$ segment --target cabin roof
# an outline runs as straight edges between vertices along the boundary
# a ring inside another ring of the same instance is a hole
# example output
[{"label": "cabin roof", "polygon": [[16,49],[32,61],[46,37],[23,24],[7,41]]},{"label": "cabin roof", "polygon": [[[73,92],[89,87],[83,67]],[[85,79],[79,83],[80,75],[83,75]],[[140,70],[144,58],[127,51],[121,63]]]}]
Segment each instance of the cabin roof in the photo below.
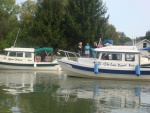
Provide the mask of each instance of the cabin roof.
[{"label": "cabin roof", "polygon": [[24,48],[16,47],[12,47],[10,48],[5,48],[4,51],[17,51],[20,52],[18,51],[25,52],[34,52],[34,48]]},{"label": "cabin roof", "polygon": [[139,53],[138,48],[137,50],[136,46],[117,46],[109,45],[111,46],[106,46],[101,48],[97,48],[92,51],[101,52],[113,52],[126,53]]},{"label": "cabin roof", "polygon": [[4,51],[12,51],[25,52],[29,52],[38,53],[44,51],[46,51],[53,52],[53,48],[51,48],[45,47],[36,49],[32,48],[24,48],[16,47],[12,47],[10,48],[5,48]]}]

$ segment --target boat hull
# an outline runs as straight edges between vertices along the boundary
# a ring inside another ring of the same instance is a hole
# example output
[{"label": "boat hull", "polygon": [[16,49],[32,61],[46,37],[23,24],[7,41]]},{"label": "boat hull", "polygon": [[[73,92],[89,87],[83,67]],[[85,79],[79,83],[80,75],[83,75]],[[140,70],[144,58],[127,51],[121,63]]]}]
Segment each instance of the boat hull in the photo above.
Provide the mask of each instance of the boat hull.
[{"label": "boat hull", "polygon": [[0,69],[5,69],[20,70],[38,70],[36,71],[41,70],[61,70],[60,65],[59,67],[58,63],[45,62],[41,62],[27,63],[16,63],[4,62],[0,62]]},{"label": "boat hull", "polygon": [[143,69],[141,70],[141,74],[142,75],[138,76],[135,74],[135,70],[123,70],[107,69],[99,69],[99,71],[96,75],[94,72],[94,67],[90,67],[84,66],[81,65],[76,62],[77,63],[73,62],[75,63],[64,62],[60,60],[58,62],[63,71],[69,76],[78,77],[86,78],[101,79],[111,79],[128,80],[133,80],[146,81],[150,81],[150,70],[148,69]]}]

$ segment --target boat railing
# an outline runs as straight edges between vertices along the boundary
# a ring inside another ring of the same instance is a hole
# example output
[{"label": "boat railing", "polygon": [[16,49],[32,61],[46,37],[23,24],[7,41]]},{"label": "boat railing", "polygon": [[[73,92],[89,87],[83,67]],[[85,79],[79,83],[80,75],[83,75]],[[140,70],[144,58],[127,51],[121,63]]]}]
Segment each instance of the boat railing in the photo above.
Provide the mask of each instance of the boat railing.
[{"label": "boat railing", "polygon": [[63,58],[65,56],[68,60],[72,60],[77,61],[79,57],[81,57],[79,53],[68,51],[64,50],[60,50],[56,53],[59,55],[59,58]]}]

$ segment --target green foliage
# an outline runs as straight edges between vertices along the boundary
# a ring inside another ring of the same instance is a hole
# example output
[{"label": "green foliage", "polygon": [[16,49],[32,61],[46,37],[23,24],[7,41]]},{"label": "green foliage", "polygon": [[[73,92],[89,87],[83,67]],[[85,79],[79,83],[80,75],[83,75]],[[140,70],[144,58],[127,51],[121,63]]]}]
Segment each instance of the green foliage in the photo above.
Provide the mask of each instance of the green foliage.
[{"label": "green foliage", "polygon": [[85,44],[87,42],[92,43],[92,45],[95,40],[99,40],[102,27],[103,23],[105,23],[107,19],[104,17],[107,10],[105,6],[101,0],[68,0],[68,3],[66,9],[66,25],[65,34],[67,38],[67,42],[68,40],[70,47],[73,43],[76,47],[75,43],[76,44],[81,41],[82,42]]},{"label": "green foliage", "polygon": [[63,35],[63,31],[64,11],[64,7],[63,0],[38,0],[37,9],[35,15],[33,26],[31,31],[35,33],[32,33],[31,36],[33,36],[33,40],[39,47],[41,46],[58,48],[62,48],[66,46],[66,41]]},{"label": "green foliage", "polygon": [[[114,40],[114,44],[122,44],[132,40],[128,37],[120,35],[120,32],[117,32],[115,26],[108,23],[109,16],[106,16],[107,9],[105,5],[102,0],[37,0],[37,2],[30,0],[25,1],[21,6],[16,5],[14,0],[0,0],[0,49],[7,47],[13,46],[16,36],[20,27],[20,30],[16,44],[16,46],[27,47],[53,47],[57,52],[57,49],[62,49],[73,50],[77,49],[77,44],[81,41],[85,45],[88,41],[92,46],[94,41],[98,42],[100,38],[104,41],[105,39],[109,39]],[[146,39],[150,40],[150,31],[148,31],[144,37],[140,37],[139,39]]]},{"label": "green foliage", "polygon": [[103,42],[105,39],[114,40],[114,44],[119,44],[119,40],[118,42],[119,35],[118,32],[117,32],[115,27],[114,26],[107,23],[106,22],[103,28],[103,33],[102,38]]},{"label": "green foliage", "polygon": [[119,39],[119,43],[121,44],[125,44],[124,43],[132,41],[131,38],[127,37],[120,37]]},{"label": "green foliage", "polygon": [[145,37],[146,39],[150,40],[150,31],[147,31]]},{"label": "green foliage", "polygon": [[145,35],[146,36],[141,37],[137,37],[136,40],[141,40],[145,39],[150,40],[150,31],[147,31]]},{"label": "green foliage", "polygon": [[15,0],[0,0],[0,49],[3,49],[5,47],[11,46],[13,45],[12,41],[14,37],[15,36],[11,34],[15,34],[15,31],[18,26],[17,18],[17,14],[18,12],[19,6],[15,5]]}]

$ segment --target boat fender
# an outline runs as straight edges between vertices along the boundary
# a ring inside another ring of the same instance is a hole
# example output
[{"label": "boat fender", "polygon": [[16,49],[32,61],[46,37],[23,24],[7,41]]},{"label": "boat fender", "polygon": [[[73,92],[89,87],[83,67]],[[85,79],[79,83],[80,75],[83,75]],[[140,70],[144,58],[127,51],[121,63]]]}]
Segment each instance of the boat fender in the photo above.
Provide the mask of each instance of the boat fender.
[{"label": "boat fender", "polygon": [[136,65],[135,69],[137,77],[138,76],[140,76],[140,66],[138,65]]},{"label": "boat fender", "polygon": [[98,74],[98,69],[99,71],[98,66],[98,62],[94,62],[94,73],[97,74]]},{"label": "boat fender", "polygon": [[34,62],[34,67],[36,67],[36,62]]}]

